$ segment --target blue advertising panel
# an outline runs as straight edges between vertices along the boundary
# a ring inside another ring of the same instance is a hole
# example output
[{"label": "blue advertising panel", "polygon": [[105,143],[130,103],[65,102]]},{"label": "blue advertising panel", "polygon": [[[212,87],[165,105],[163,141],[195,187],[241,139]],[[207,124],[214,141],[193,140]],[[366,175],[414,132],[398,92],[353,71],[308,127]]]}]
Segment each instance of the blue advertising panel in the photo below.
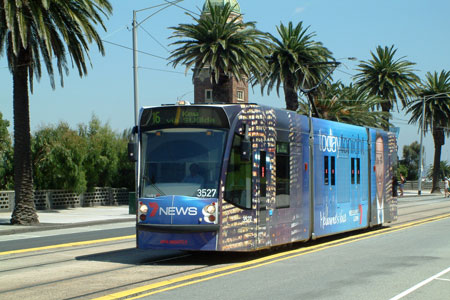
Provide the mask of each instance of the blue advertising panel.
[{"label": "blue advertising panel", "polygon": [[[160,248],[171,249],[198,250],[215,250],[216,246],[216,236],[217,232],[208,230],[202,231],[202,226],[217,224],[217,198],[201,198],[182,196],[162,196],[157,198],[145,199],[139,199],[138,206],[146,205],[149,211],[145,214],[138,212],[138,225],[140,229],[137,236],[138,244],[138,248],[156,249]],[[177,225],[185,226],[184,232],[177,232]],[[160,225],[168,225],[163,227],[155,227]],[[159,230],[159,228],[164,228],[164,230]],[[191,230],[189,226],[193,226]],[[152,227],[151,225],[157,225]]]},{"label": "blue advertising panel", "polygon": [[165,224],[184,225],[193,224],[197,225],[202,224],[212,224],[216,220],[217,202],[217,198],[200,198],[184,196],[161,196],[161,197],[149,199],[140,199],[140,203],[147,205],[149,209],[145,221],[140,220],[139,224]]},{"label": "blue advertising panel", "polygon": [[396,219],[397,214],[396,207],[396,198],[392,195],[396,194],[395,187],[392,180],[394,178],[396,170],[396,160],[397,152],[395,138],[395,134],[388,135],[386,132],[378,130],[370,130],[372,149],[372,157],[373,173],[371,185],[372,211],[371,220],[372,224],[381,224],[386,222],[390,222]]},{"label": "blue advertising panel", "polygon": [[315,181],[314,196],[315,205],[314,210],[314,232],[317,237],[350,230],[367,227],[368,223],[368,153],[367,134],[365,128],[313,118],[314,138],[314,162],[315,170],[314,177]]},{"label": "blue advertising panel", "polygon": [[140,230],[137,235],[138,248],[143,249],[163,249],[186,250],[201,250],[205,251],[216,250],[216,242],[217,232],[206,232],[184,233],[173,233],[151,232]]}]

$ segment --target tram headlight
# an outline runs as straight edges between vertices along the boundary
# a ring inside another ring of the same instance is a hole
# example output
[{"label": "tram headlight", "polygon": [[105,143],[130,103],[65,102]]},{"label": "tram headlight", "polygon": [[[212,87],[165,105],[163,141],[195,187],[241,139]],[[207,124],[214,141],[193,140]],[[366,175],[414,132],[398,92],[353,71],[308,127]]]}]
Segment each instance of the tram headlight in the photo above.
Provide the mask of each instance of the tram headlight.
[{"label": "tram headlight", "polygon": [[214,202],[210,204],[203,207],[202,212],[204,217],[204,221],[208,223],[214,223],[216,220],[216,214],[217,212],[216,203]]},{"label": "tram headlight", "polygon": [[216,208],[214,204],[215,203],[205,206],[205,208],[204,208],[207,213],[210,214],[214,214],[216,212]]},{"label": "tram headlight", "polygon": [[148,206],[144,204],[141,204],[139,208],[139,211],[144,214],[146,214],[148,211]]}]

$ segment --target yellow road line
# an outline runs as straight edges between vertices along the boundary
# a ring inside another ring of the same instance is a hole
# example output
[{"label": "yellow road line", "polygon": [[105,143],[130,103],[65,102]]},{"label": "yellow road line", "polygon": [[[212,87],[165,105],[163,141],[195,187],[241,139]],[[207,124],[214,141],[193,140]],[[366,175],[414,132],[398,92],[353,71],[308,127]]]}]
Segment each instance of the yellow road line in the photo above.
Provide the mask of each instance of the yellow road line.
[{"label": "yellow road line", "polygon": [[12,250],[10,251],[0,252],[0,256],[4,255],[13,254],[17,254],[37,251],[61,248],[79,246],[88,245],[106,242],[117,241],[136,238],[135,237],[135,235],[127,235],[129,236],[125,236],[110,238],[101,239],[86,241],[75,242],[62,244],[52,245],[47,246],[39,247],[24,249]]},{"label": "yellow road line", "polygon": [[[120,292],[93,299],[96,300],[108,300],[124,298],[131,299],[136,299],[170,290],[217,278],[239,272],[271,264],[296,257],[351,243],[370,238],[375,236],[398,231],[443,219],[450,218],[450,213],[447,214],[405,224],[359,234],[336,240],[316,245],[306,248],[297,249],[272,255],[265,257],[237,264],[211,270],[192,274],[179,277]],[[140,294],[133,298],[129,298],[129,296]]]}]

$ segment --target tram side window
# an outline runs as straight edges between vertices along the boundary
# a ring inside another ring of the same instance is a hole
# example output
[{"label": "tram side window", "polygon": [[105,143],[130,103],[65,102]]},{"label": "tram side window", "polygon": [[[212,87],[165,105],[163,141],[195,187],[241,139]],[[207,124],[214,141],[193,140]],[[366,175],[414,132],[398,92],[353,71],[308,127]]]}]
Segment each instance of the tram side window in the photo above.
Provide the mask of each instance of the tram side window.
[{"label": "tram side window", "polygon": [[329,157],[331,158],[331,185],[334,186],[335,186],[335,157],[333,156]]},{"label": "tram side window", "polygon": [[276,190],[277,208],[288,207],[290,201],[289,197],[290,193],[290,154],[289,143],[285,142],[277,142],[276,149]]},{"label": "tram side window", "polygon": [[361,178],[360,162],[360,158],[351,158],[351,184],[360,184]]},{"label": "tram side window", "polygon": [[244,138],[245,137],[235,134],[230,155],[225,186],[225,200],[239,207],[249,209],[251,208],[251,184],[252,180],[251,173],[251,168],[252,164],[251,161],[246,161],[241,159],[241,144]]},{"label": "tram side window", "polygon": [[351,184],[355,184],[355,158],[351,158]]},{"label": "tram side window", "polygon": [[261,151],[260,154],[260,193],[261,197],[266,197],[266,185],[267,181],[266,176],[266,151]]},{"label": "tram side window", "polygon": [[356,170],[357,168],[357,184],[360,184],[361,179],[360,164],[360,158],[357,158],[356,161],[357,165]]}]

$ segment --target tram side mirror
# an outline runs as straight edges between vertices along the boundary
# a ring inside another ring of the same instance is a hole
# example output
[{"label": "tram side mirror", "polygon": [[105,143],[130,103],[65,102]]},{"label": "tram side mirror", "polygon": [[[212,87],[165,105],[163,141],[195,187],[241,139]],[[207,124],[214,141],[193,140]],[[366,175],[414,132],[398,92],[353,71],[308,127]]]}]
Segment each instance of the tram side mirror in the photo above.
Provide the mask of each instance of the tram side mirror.
[{"label": "tram side mirror", "polygon": [[133,138],[138,132],[138,126],[134,126],[131,130],[131,134],[129,143],[128,144],[128,158],[130,162],[136,162],[137,160],[137,143],[133,141],[135,140]]},{"label": "tram side mirror", "polygon": [[128,157],[129,161],[134,162],[138,161],[137,160],[137,157],[136,152],[137,154],[136,148],[137,150],[137,144],[134,142],[129,142],[128,145]]},{"label": "tram side mirror", "polygon": [[241,160],[246,161],[250,161],[251,159],[251,145],[250,140],[244,139],[241,143]]}]

